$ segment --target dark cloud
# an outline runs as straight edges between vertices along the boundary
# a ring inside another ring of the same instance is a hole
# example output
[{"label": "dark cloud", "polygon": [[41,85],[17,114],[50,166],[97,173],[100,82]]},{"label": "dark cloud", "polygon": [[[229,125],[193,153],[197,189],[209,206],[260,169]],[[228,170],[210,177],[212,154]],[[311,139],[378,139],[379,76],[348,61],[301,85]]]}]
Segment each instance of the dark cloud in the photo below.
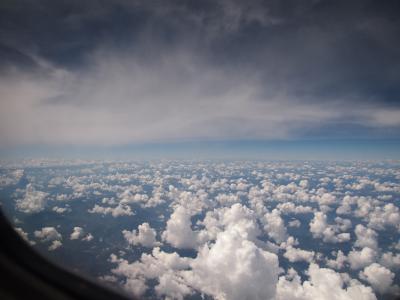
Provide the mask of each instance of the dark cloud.
[{"label": "dark cloud", "polygon": [[0,44],[0,58],[1,56],[0,65],[0,70],[7,71],[14,68],[21,69],[30,70],[35,69],[40,66],[36,64],[35,60],[16,49]]},{"label": "dark cloud", "polygon": [[[0,9],[0,67],[4,73],[12,69],[15,75],[3,76],[2,82],[16,81],[35,69],[42,76],[36,76],[30,85],[24,78],[25,93],[36,97],[35,107],[64,106],[62,115],[73,105],[79,105],[82,112],[88,109],[87,122],[100,131],[110,131],[104,138],[103,142],[122,126],[129,128],[139,124],[130,122],[123,112],[130,111],[146,126],[145,134],[126,137],[128,141],[165,137],[174,139],[185,138],[240,138],[247,137],[262,138],[319,135],[349,136],[353,135],[376,136],[383,134],[397,137],[400,107],[400,18],[400,3],[396,1],[238,1],[231,0],[213,1],[178,0],[174,1],[58,1],[42,0],[34,1],[2,1]],[[95,119],[112,119],[105,129],[98,125]],[[66,134],[62,129],[58,134],[52,133],[41,138],[51,143],[54,135]],[[13,98],[18,93],[10,91],[11,87],[1,93]],[[180,115],[184,125],[178,125],[176,119]],[[74,143],[74,133],[65,139]],[[114,115],[106,115],[110,111],[120,110]],[[215,114],[215,107],[225,113]],[[64,128],[67,124],[58,124],[56,128]],[[265,126],[269,128],[268,133],[262,133]],[[200,119],[201,113],[209,116]]]}]

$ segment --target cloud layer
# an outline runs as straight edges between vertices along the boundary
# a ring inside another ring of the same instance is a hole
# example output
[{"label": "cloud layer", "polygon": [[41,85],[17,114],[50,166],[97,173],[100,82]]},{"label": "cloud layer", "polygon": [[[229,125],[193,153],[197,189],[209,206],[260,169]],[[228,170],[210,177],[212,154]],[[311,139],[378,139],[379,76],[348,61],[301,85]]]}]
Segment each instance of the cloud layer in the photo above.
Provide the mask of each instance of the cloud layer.
[{"label": "cloud layer", "polygon": [[[238,1],[204,1],[200,4],[192,1],[169,1],[150,5],[145,1],[122,1],[105,4],[94,0],[86,3],[60,1],[57,5],[43,1],[41,10],[31,4],[19,8],[16,4],[0,8],[4,29],[0,38],[0,50],[4,55],[0,77],[0,142],[6,146],[37,144],[114,145],[154,141],[241,139],[281,139],[309,137],[398,137],[400,115],[398,81],[400,69],[397,37],[400,26],[394,17],[399,5],[388,2],[377,9],[375,1],[359,1],[334,5],[328,1],[307,1],[300,3],[289,1],[256,1],[249,4]],[[29,36],[24,28],[30,28]]]}]

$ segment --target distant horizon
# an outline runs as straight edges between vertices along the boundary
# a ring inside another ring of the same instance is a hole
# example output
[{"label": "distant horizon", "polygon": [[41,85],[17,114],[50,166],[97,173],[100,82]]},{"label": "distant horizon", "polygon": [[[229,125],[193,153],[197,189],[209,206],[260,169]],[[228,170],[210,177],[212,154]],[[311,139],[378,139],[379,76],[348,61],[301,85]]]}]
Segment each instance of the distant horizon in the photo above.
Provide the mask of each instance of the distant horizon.
[{"label": "distant horizon", "polygon": [[99,145],[95,146],[62,145],[54,146],[47,145],[6,148],[0,148],[0,158],[9,159],[36,158],[48,158],[115,159],[137,159],[141,160],[164,159],[200,159],[268,160],[383,160],[395,160],[400,159],[400,139],[358,139],[354,140],[344,139],[314,139],[302,140],[236,140],[212,141],[176,141],[167,143],[163,142],[141,143],[126,145],[103,146]]}]

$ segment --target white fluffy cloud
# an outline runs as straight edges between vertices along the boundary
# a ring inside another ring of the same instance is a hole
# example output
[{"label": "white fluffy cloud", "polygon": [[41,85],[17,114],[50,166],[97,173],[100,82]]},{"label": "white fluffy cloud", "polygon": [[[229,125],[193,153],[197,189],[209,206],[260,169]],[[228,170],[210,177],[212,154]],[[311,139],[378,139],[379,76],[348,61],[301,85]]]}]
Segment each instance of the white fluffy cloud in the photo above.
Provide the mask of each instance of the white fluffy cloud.
[{"label": "white fluffy cloud", "polygon": [[288,224],[289,227],[293,227],[297,228],[301,226],[301,222],[300,221],[296,219],[296,220],[289,221]]},{"label": "white fluffy cloud", "polygon": [[279,210],[275,209],[270,213],[266,213],[265,216],[265,222],[264,229],[271,238],[278,243],[280,243],[284,242],[287,238],[287,232],[284,221],[281,217],[280,214]]},{"label": "white fluffy cloud", "polygon": [[358,224],[355,229],[355,232],[357,239],[354,245],[357,247],[363,248],[364,247],[368,247],[375,250],[378,248],[377,241],[377,234],[375,231],[360,224]]},{"label": "white fluffy cloud", "polygon": [[328,206],[334,204],[336,201],[336,197],[330,193],[324,192],[320,193],[322,194],[318,194],[312,198],[314,199],[313,200],[317,202],[321,206]]},{"label": "white fluffy cloud", "polygon": [[327,266],[329,266],[331,268],[339,270],[343,268],[344,267],[347,260],[347,258],[341,250],[338,250],[336,254],[336,259],[333,259],[327,260]]},{"label": "white fluffy cloud", "polygon": [[62,246],[62,245],[61,241],[57,240],[54,240],[51,244],[48,249],[49,251],[53,251],[57,249]]},{"label": "white fluffy cloud", "polygon": [[82,241],[86,241],[88,242],[92,240],[93,239],[93,235],[91,233],[87,233],[85,236],[85,232],[83,228],[81,227],[75,227],[74,226],[73,231],[70,236],[71,241],[72,240],[76,240],[81,239]]},{"label": "white fluffy cloud", "polygon": [[316,239],[317,238],[322,238],[323,236],[323,234],[327,227],[327,219],[326,215],[321,212],[316,212],[315,214],[314,212],[314,217],[311,221],[309,225],[310,227],[310,231]]},{"label": "white fluffy cloud", "polygon": [[[248,239],[254,239],[259,231],[254,222],[254,218],[249,209],[239,204],[235,204],[230,208],[226,208],[213,212],[216,218],[209,218],[206,228],[212,229],[211,220],[216,221],[217,230],[214,244],[204,244],[200,249],[195,259],[182,258],[175,253],[166,253],[155,247],[151,255],[143,254],[140,262],[129,263],[114,256],[111,261],[118,263],[118,267],[112,271],[115,275],[124,275],[127,279],[124,287],[129,288],[128,284],[129,280],[139,280],[144,283],[146,279],[157,279],[158,283],[154,289],[159,296],[165,296],[176,299],[180,299],[192,293],[194,288],[202,292],[213,296],[219,299],[273,299],[279,272],[278,257],[274,254],[264,250]],[[167,230],[163,233],[169,243],[182,247],[193,246],[199,242],[195,240],[195,232],[190,227],[190,215],[186,209],[178,206],[167,223]],[[182,229],[186,238],[178,239],[177,235]],[[139,235],[135,234],[135,241]],[[141,294],[136,291],[131,291],[137,294]],[[191,244],[186,243],[190,240]]]},{"label": "white fluffy cloud", "polygon": [[219,202],[220,205],[228,205],[228,206],[233,204],[236,203],[240,202],[240,199],[238,195],[236,194],[226,194],[220,193],[222,194],[218,194],[215,199]]},{"label": "white fluffy cloud", "polygon": [[41,240],[41,242],[51,242],[51,244],[48,249],[52,251],[62,246],[61,242],[62,238],[61,234],[53,227],[45,227],[40,230],[35,231],[34,234],[35,237]]},{"label": "white fluffy cloud", "polygon": [[337,233],[340,227],[341,226],[327,224],[327,215],[322,212],[315,212],[314,217],[309,224],[310,228],[310,232],[312,233],[314,238],[322,238],[324,242],[331,243],[337,243],[346,242],[350,240],[350,233]]},{"label": "white fluffy cloud", "polygon": [[193,291],[190,287],[185,284],[182,278],[176,276],[170,272],[166,272],[159,277],[159,282],[155,289],[157,296],[166,296],[166,299],[174,299],[183,300],[185,295],[189,295],[193,293]]},{"label": "white fluffy cloud", "polygon": [[94,213],[103,214],[105,215],[110,214],[114,217],[125,216],[130,216],[134,215],[134,213],[130,207],[131,206],[121,204],[117,204],[119,205],[115,207],[105,207],[95,204],[93,208],[88,210],[89,213]]},{"label": "white fluffy cloud", "polygon": [[125,239],[129,244],[134,245],[138,245],[138,244],[151,248],[157,246],[161,245],[160,244],[156,239],[156,232],[153,228],[152,229],[148,223],[144,223],[138,226],[138,231],[134,230],[133,231],[123,230],[122,232]]},{"label": "white fluffy cloud", "polygon": [[0,177],[0,189],[3,187],[10,186],[8,185],[13,185],[17,184],[24,174],[24,170],[18,169],[16,170],[11,171],[7,174],[1,174]]},{"label": "white fluffy cloud", "polygon": [[22,228],[18,227],[16,228],[14,228],[17,233],[28,243],[32,245],[33,245],[37,244],[33,241],[29,240],[28,233],[23,230]]},{"label": "white fluffy cloud", "polygon": [[79,239],[83,237],[84,233],[84,231],[82,227],[75,227],[74,226],[73,231],[70,236],[70,239],[73,240]]},{"label": "white fluffy cloud", "polygon": [[224,207],[208,211],[203,221],[199,222],[199,224],[204,225],[206,228],[198,232],[198,241],[201,245],[208,241],[214,241],[217,237],[218,233],[228,229],[234,229],[244,238],[254,242],[260,242],[257,238],[261,232],[256,220],[256,215],[252,210],[241,204],[237,203],[229,207]]},{"label": "white fluffy cloud", "polygon": [[137,203],[141,205],[141,207],[148,208],[155,207],[165,202],[165,201],[166,200],[162,199],[164,195],[162,191],[158,188],[154,188],[153,193],[154,194],[150,197],[145,194],[137,193],[142,190],[141,189],[140,187],[132,186],[131,187],[120,194],[118,196],[120,199],[120,203],[122,204]]},{"label": "white fluffy cloud", "polygon": [[336,209],[336,213],[339,215],[347,215],[351,214],[352,210],[351,204],[352,206],[355,202],[356,198],[348,195],[346,195],[342,200],[340,206]]},{"label": "white fluffy cloud", "polygon": [[218,211],[219,215],[220,222],[225,230],[229,229],[233,229],[237,232],[244,238],[255,242],[257,237],[260,233],[259,227],[256,222],[256,217],[253,211],[245,206],[237,203],[228,208],[223,209]]},{"label": "white fluffy cloud", "polygon": [[46,242],[46,241],[61,240],[62,238],[61,234],[53,227],[44,227],[40,230],[38,230],[34,232],[35,237],[41,239],[41,241]]},{"label": "white fluffy cloud", "polygon": [[26,187],[24,197],[21,199],[16,200],[16,206],[17,210],[18,210],[25,213],[36,213],[41,211],[44,210],[47,201],[46,200],[47,195],[48,197],[48,193],[37,191],[32,184],[28,184]]},{"label": "white fluffy cloud", "polygon": [[374,263],[364,268],[365,269],[360,273],[359,277],[371,284],[372,287],[380,293],[382,294],[389,291],[389,287],[392,285],[395,274],[388,269],[376,263]]},{"label": "white fluffy cloud", "polygon": [[290,202],[284,202],[286,203],[281,203],[277,205],[277,207],[282,213],[287,214],[291,213],[296,214],[300,214],[309,213],[313,212],[313,208],[309,206],[305,206],[301,205],[296,206],[294,203]]},{"label": "white fluffy cloud", "polygon": [[206,245],[200,250],[196,259],[191,262],[192,271],[185,273],[186,279],[190,284],[203,292],[211,295],[218,299],[230,299],[234,300],[249,299],[274,299],[276,286],[279,271],[278,264],[278,259],[276,255],[258,248],[253,242],[243,238],[243,236],[232,227],[227,230],[218,234],[215,244],[210,247]]},{"label": "white fluffy cloud", "polygon": [[173,246],[177,248],[195,248],[197,244],[197,233],[192,230],[192,225],[190,212],[182,206],[178,206],[171,215],[169,220],[167,222],[166,230],[162,234],[162,238]]},{"label": "white fluffy cloud", "polygon": [[385,252],[387,253],[383,253],[380,259],[380,264],[390,269],[395,270],[400,269],[400,254],[398,253],[394,254],[393,252]]},{"label": "white fluffy cloud", "polygon": [[305,179],[301,180],[300,179],[299,186],[305,189],[308,188],[309,184],[309,181]]},{"label": "white fluffy cloud", "polygon": [[92,240],[93,240],[94,237],[93,236],[91,233],[88,233],[84,238],[83,236],[82,241],[86,241],[88,242]]},{"label": "white fluffy cloud", "polygon": [[[355,280],[346,280],[338,273],[330,269],[322,268],[312,262],[309,267],[308,272],[309,280],[302,283],[300,278],[295,271],[291,270],[287,277],[283,276],[280,277],[277,287],[277,300],[307,300],[311,299],[326,300],[376,300],[376,297],[370,287],[367,287]],[[347,284],[347,288],[345,288],[345,283]]]},{"label": "white fluffy cloud", "polygon": [[168,253],[161,251],[159,247],[155,247],[150,255],[143,253],[140,260],[132,263],[130,263],[126,260],[117,258],[117,255],[111,255],[111,261],[117,264],[116,268],[112,270],[113,274],[125,277],[124,288],[129,292],[137,296],[140,296],[147,290],[146,279],[158,279],[158,284],[155,289],[159,297],[164,296],[175,299],[183,299],[184,296],[192,293],[192,289],[185,284],[181,272],[185,270],[189,269],[190,258],[181,258],[177,253]]},{"label": "white fluffy cloud", "polygon": [[62,214],[66,212],[70,212],[72,210],[68,207],[61,207],[55,206],[52,208],[52,212],[53,211],[59,214]]},{"label": "white fluffy cloud", "polygon": [[142,278],[134,279],[136,278],[128,278],[125,283],[124,286],[124,288],[127,292],[139,297],[144,294],[148,287],[147,286],[144,279]]},{"label": "white fluffy cloud", "polygon": [[284,252],[284,257],[288,259],[291,262],[305,261],[310,263],[311,262],[313,261],[315,253],[314,251],[308,251],[290,246],[288,248],[287,246],[285,253]]},{"label": "white fluffy cloud", "polygon": [[382,207],[375,207],[373,211],[366,216],[369,221],[368,226],[378,230],[383,230],[387,226],[394,226],[398,230],[400,230],[400,209],[392,203],[388,203]]},{"label": "white fluffy cloud", "polygon": [[368,247],[365,247],[359,251],[354,250],[350,251],[348,255],[348,259],[347,259],[350,264],[351,269],[360,269],[371,264],[372,263],[376,260],[377,255],[376,251]]}]

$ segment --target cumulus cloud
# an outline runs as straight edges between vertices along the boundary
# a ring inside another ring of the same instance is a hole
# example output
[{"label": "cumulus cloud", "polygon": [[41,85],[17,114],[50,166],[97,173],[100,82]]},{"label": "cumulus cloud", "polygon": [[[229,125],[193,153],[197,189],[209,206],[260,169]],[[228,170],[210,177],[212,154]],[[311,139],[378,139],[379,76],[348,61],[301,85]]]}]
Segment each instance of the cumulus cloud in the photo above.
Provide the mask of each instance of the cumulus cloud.
[{"label": "cumulus cloud", "polygon": [[375,231],[360,224],[358,224],[355,229],[355,232],[357,239],[354,244],[354,246],[363,248],[364,247],[368,247],[372,249],[378,249],[377,240],[377,234]]},{"label": "cumulus cloud", "polygon": [[84,231],[82,227],[75,227],[74,226],[73,231],[70,236],[70,239],[73,240],[79,239],[83,237],[84,233]]},{"label": "cumulus cloud", "polygon": [[61,242],[62,238],[61,234],[53,227],[44,227],[40,230],[38,230],[34,232],[34,236],[39,239],[43,242],[51,242],[51,244],[48,249],[50,250],[48,251],[52,251],[62,246]]},{"label": "cumulus cloud", "polygon": [[91,233],[87,233],[87,235],[82,227],[75,227],[74,226],[73,231],[70,236],[71,241],[72,240],[76,240],[80,239],[83,241],[90,241],[93,239],[93,235]]},{"label": "cumulus cloud", "polygon": [[234,229],[238,233],[244,238],[253,241],[253,242],[257,240],[257,236],[261,233],[260,232],[258,225],[256,221],[256,217],[253,211],[242,204],[237,203],[228,208],[217,210],[219,217],[221,223],[226,230],[230,229]]},{"label": "cumulus cloud", "polygon": [[322,238],[324,242],[333,243],[339,243],[346,242],[350,240],[350,233],[337,233],[339,227],[327,224],[327,215],[322,212],[315,212],[314,217],[309,224],[310,228],[310,232],[312,233],[314,238]]},{"label": "cumulus cloud", "polygon": [[0,177],[0,188],[2,188],[8,186],[17,184],[24,174],[24,170],[18,169],[10,171],[8,174],[1,174]]},{"label": "cumulus cloud", "polygon": [[166,273],[159,277],[159,284],[154,288],[158,296],[166,296],[166,298],[182,300],[184,299],[184,295],[189,295],[193,293],[192,289],[183,282],[177,277],[170,273]]},{"label": "cumulus cloud", "polygon": [[14,228],[17,233],[28,243],[31,245],[35,245],[36,243],[33,241],[29,240],[28,233],[23,230],[23,229],[19,227],[15,227],[17,228]]},{"label": "cumulus cloud", "polygon": [[285,252],[283,256],[289,260],[291,262],[305,261],[309,263],[313,261],[315,253],[314,251],[307,251],[302,249],[296,248],[290,246],[288,247],[287,247]]},{"label": "cumulus cloud", "polygon": [[169,185],[168,197],[173,200],[172,206],[176,208],[180,206],[185,208],[191,215],[194,215],[201,212],[205,209],[209,207],[210,205],[207,192],[200,188],[196,188],[196,191],[181,191],[175,187]]},{"label": "cumulus cloud", "polygon": [[94,213],[101,214],[105,215],[110,214],[115,218],[121,216],[130,216],[134,215],[134,213],[131,208],[131,207],[127,205],[119,204],[115,207],[105,207],[95,204],[93,208],[88,210],[89,213]]},{"label": "cumulus cloud", "polygon": [[133,294],[134,295],[139,297],[143,295],[147,289],[148,288],[146,284],[144,279],[141,278],[137,279],[129,279],[131,278],[127,279],[124,285],[125,290],[128,292]]},{"label": "cumulus cloud", "polygon": [[369,213],[365,218],[369,221],[368,226],[378,230],[383,230],[387,226],[392,226],[399,230],[400,230],[400,209],[392,203],[388,203],[381,207],[375,207],[373,211]]},{"label": "cumulus cloud", "polygon": [[393,252],[385,252],[387,253],[383,253],[380,259],[380,264],[390,269],[395,270],[399,269],[400,267],[400,254],[398,253],[394,254]]},{"label": "cumulus cloud", "polygon": [[82,241],[86,241],[88,242],[92,240],[93,240],[94,237],[93,236],[91,233],[88,233],[84,238],[83,236]]},{"label": "cumulus cloud", "polygon": [[301,187],[305,189],[309,187],[309,181],[306,179],[302,179],[304,180],[300,180],[299,185]]},{"label": "cumulus cloud", "polygon": [[228,205],[228,206],[233,204],[236,203],[240,202],[240,199],[238,195],[236,194],[218,194],[215,199],[222,205]]},{"label": "cumulus cloud", "polygon": [[[118,263],[118,267],[113,270],[113,274],[126,276],[127,280],[124,285],[125,289],[130,279],[139,280],[155,278],[159,281],[154,290],[159,295],[180,299],[187,295],[193,293],[193,288],[217,298],[226,299],[273,299],[279,271],[278,258],[275,254],[262,249],[252,241],[259,231],[255,225],[251,211],[240,204],[235,204],[231,207],[213,212],[215,218],[210,218],[206,222],[206,229],[212,231],[212,220],[217,221],[213,225],[218,227],[214,243],[210,245],[204,240],[204,244],[200,248],[196,258],[192,259],[179,257],[176,253],[166,253],[155,247],[151,255],[143,254],[140,262],[129,263],[114,256],[111,261]],[[200,240],[195,239],[196,235],[191,228],[190,215],[187,210],[179,205],[174,211],[167,223],[167,228],[163,235],[165,239],[175,247],[194,247]],[[182,235],[182,231],[185,238],[178,239],[178,233]],[[125,232],[130,239],[132,232]],[[132,238],[137,241],[138,233]]]},{"label": "cumulus cloud", "polygon": [[118,196],[121,198],[120,202],[124,204],[135,203],[146,203],[148,200],[149,199],[147,195],[143,194],[135,193],[133,193],[131,189],[127,189],[122,193]]},{"label": "cumulus cloud", "polygon": [[377,255],[376,251],[368,247],[365,247],[359,251],[353,250],[349,252],[348,257],[348,262],[350,263],[350,267],[353,269],[359,269],[369,265],[375,261]]},{"label": "cumulus cloud", "polygon": [[301,222],[298,220],[291,220],[293,221],[289,221],[288,224],[289,227],[293,227],[297,228],[301,226]]},{"label": "cumulus cloud", "polygon": [[148,223],[144,223],[140,225],[139,224],[138,231],[134,230],[133,231],[123,230],[122,232],[125,239],[129,244],[134,245],[143,245],[141,246],[152,248],[156,246],[159,246],[160,244],[156,239],[156,233],[155,229],[151,228],[149,224]]},{"label": "cumulus cloud", "polygon": [[389,287],[392,285],[395,274],[388,269],[376,263],[374,263],[364,268],[365,269],[360,273],[359,277],[363,279],[370,283],[373,288],[382,294],[389,291]]},{"label": "cumulus cloud", "polygon": [[338,250],[336,254],[336,259],[330,259],[326,261],[328,267],[339,270],[343,268],[344,267],[347,260],[347,258],[341,250]]},{"label": "cumulus cloud", "polygon": [[323,237],[323,234],[327,227],[327,219],[326,215],[321,212],[316,212],[315,214],[314,212],[314,217],[311,221],[309,225],[310,227],[310,231],[313,235],[315,238],[319,238]]},{"label": "cumulus cloud", "polygon": [[53,211],[59,214],[62,214],[66,212],[70,212],[72,210],[68,207],[60,207],[56,206],[52,208]]},{"label": "cumulus cloud", "polygon": [[[250,209],[240,203],[236,203],[229,207],[221,207],[207,212],[205,218],[200,222],[198,224],[206,227],[198,232],[198,242],[202,244],[208,241],[214,241],[219,233],[225,230],[233,229],[237,232],[244,238],[257,243],[261,243],[257,238],[261,233],[256,218],[256,214]],[[271,242],[267,245],[270,246]]]},{"label": "cumulus cloud", "polygon": [[287,214],[291,213],[296,214],[302,214],[309,213],[313,212],[313,208],[309,206],[305,206],[301,205],[296,206],[294,203],[290,202],[284,202],[286,203],[281,203],[277,205],[277,209],[279,209],[282,213]]},{"label": "cumulus cloud", "polygon": [[124,276],[126,279],[124,284],[124,288],[131,293],[137,296],[140,296],[147,290],[146,279],[157,279],[159,283],[155,288],[159,296],[164,296],[172,298],[181,299],[192,292],[191,288],[185,285],[182,275],[180,272],[189,268],[190,259],[180,257],[176,252],[168,253],[161,251],[159,247],[155,247],[150,255],[143,253],[139,261],[131,263],[124,259],[120,259],[115,255],[111,255],[111,262],[116,263],[117,267],[112,270],[113,274],[120,276]]},{"label": "cumulus cloud", "polygon": [[312,197],[313,200],[317,202],[321,206],[328,206],[334,204],[336,201],[336,197],[330,193],[324,192],[322,193]]},{"label": "cumulus cloud", "polygon": [[195,248],[197,244],[197,233],[192,230],[191,216],[187,209],[182,206],[178,206],[171,215],[169,220],[167,221],[166,230],[162,234],[162,238],[173,246],[177,248]]},{"label": "cumulus cloud", "polygon": [[48,197],[48,193],[40,191],[37,191],[32,184],[28,184],[25,190],[24,197],[21,199],[16,200],[16,206],[17,210],[18,210],[25,213],[36,213],[41,211],[44,210],[47,201],[46,200],[47,195]]},{"label": "cumulus cloud", "polygon": [[377,300],[371,288],[363,285],[355,280],[345,281],[339,273],[327,268],[320,268],[317,264],[311,263],[308,269],[309,280],[302,283],[300,277],[295,271],[291,271],[287,277],[283,276],[280,277],[277,287],[277,300],[297,300],[316,299],[325,300],[352,299]]},{"label": "cumulus cloud", "polygon": [[45,241],[49,241],[58,240],[62,239],[62,237],[54,227],[44,227],[40,230],[38,230],[34,232],[35,237],[40,239],[45,242]]},{"label": "cumulus cloud", "polygon": [[265,214],[265,222],[264,229],[271,238],[278,243],[284,242],[287,238],[287,231],[283,220],[280,215],[279,210],[275,209],[270,213]]},{"label": "cumulus cloud", "polygon": [[276,284],[279,271],[278,264],[278,259],[275,254],[265,251],[259,248],[252,242],[243,238],[243,236],[232,227],[227,230],[218,234],[215,244],[210,247],[206,245],[200,250],[196,259],[191,262],[192,272],[185,273],[186,278],[191,284],[201,291],[211,295],[218,299],[272,299],[275,295]]},{"label": "cumulus cloud", "polygon": [[53,251],[57,249],[62,246],[62,245],[61,241],[57,240],[54,240],[51,244],[48,249],[49,251]]}]

